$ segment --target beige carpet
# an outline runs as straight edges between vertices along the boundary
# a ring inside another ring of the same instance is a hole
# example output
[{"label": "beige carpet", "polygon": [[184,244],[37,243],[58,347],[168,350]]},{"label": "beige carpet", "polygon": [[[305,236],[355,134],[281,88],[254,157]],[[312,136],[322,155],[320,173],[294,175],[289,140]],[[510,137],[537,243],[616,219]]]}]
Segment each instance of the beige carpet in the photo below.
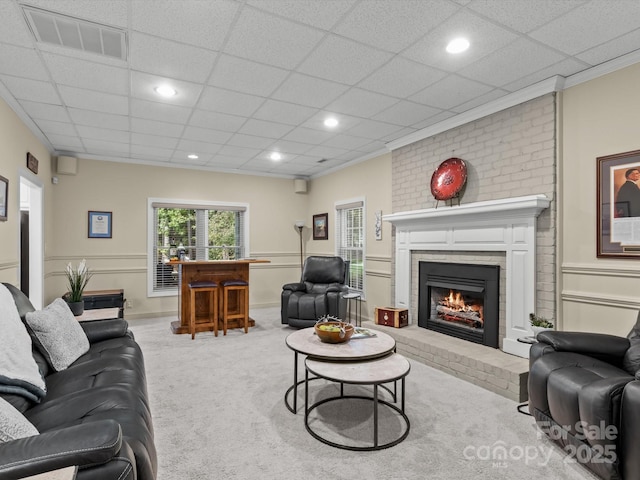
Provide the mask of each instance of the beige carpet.
[{"label": "beige carpet", "polygon": [[[539,437],[532,418],[518,413],[515,402],[416,362],[411,361],[411,370],[406,383],[406,411],[411,422],[411,430],[406,440],[395,447],[375,452],[354,452],[332,448],[312,438],[305,429],[301,407],[295,416],[285,408],[283,394],[292,383],[294,353],[285,346],[285,337],[293,331],[279,322],[279,308],[251,310],[256,324],[246,336],[242,330],[231,330],[226,337],[201,332],[193,342],[189,335],[172,335],[169,325],[172,318],[132,320],[130,325],[144,352],[159,461],[159,480],[212,479],[273,480],[342,479],[522,479],[543,478],[547,480],[595,479],[586,469],[566,458],[558,448]],[[328,435],[339,427],[347,442],[369,441],[372,416],[371,403],[356,400],[351,405],[325,405],[315,415],[313,425]],[[382,412],[381,435],[394,436],[400,427],[398,420]],[[337,391],[333,384],[318,380],[310,384],[312,396],[331,395]],[[301,389],[298,403],[304,403]]]}]

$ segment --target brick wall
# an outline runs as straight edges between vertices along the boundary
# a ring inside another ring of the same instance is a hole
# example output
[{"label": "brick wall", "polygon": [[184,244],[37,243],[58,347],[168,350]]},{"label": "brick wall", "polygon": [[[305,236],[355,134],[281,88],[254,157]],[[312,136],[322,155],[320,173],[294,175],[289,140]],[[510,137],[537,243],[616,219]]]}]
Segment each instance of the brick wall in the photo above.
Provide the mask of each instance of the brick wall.
[{"label": "brick wall", "polygon": [[[429,187],[431,176],[440,163],[450,157],[460,157],[467,163],[468,175],[467,183],[461,198],[461,203],[468,203],[537,194],[545,194],[551,201],[550,207],[541,214],[537,222],[536,312],[544,316],[555,318],[556,210],[555,193],[556,183],[556,155],[555,94],[549,94],[478,120],[392,151],[392,207],[394,213],[411,210],[434,208],[436,204]],[[417,318],[417,311],[412,311],[413,315]]]}]

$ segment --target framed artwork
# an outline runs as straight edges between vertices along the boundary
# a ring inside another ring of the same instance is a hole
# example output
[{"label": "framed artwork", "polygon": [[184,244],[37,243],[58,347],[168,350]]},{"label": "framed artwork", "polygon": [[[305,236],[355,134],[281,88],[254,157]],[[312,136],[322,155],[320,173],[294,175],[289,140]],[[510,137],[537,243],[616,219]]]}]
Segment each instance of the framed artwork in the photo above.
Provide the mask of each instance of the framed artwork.
[{"label": "framed artwork", "polygon": [[382,240],[382,210],[378,210],[374,212],[375,216],[375,240],[379,241]]},{"label": "framed artwork", "polygon": [[612,155],[597,158],[597,257],[640,258],[640,150]]},{"label": "framed artwork", "polygon": [[8,180],[4,177],[0,176],[0,221],[6,221],[8,214]]},{"label": "framed artwork", "polygon": [[313,240],[328,240],[328,213],[321,214],[313,215]]},{"label": "framed artwork", "polygon": [[108,212],[88,211],[88,238],[112,238],[112,212]]},{"label": "framed artwork", "polygon": [[38,174],[39,160],[38,162],[37,158],[30,153],[27,153],[27,168],[31,171],[36,174]]}]

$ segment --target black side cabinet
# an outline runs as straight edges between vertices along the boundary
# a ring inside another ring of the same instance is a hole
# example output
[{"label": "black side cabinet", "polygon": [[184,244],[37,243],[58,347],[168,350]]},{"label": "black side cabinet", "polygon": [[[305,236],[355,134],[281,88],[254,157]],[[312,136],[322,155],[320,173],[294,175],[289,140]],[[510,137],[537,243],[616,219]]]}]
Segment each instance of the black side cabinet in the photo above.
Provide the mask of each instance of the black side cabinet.
[{"label": "black side cabinet", "polygon": [[85,291],[83,295],[84,307],[85,310],[89,310],[107,308],[119,308],[118,318],[124,318],[124,309],[125,301],[123,289],[115,289],[113,290]]}]

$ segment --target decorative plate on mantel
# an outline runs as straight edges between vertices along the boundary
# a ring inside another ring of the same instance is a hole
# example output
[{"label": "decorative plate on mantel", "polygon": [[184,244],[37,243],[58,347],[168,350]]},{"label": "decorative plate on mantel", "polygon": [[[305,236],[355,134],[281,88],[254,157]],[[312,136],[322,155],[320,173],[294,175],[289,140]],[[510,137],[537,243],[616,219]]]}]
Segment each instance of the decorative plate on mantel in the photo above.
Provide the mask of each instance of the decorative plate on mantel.
[{"label": "decorative plate on mantel", "polygon": [[436,200],[448,200],[457,197],[467,181],[467,170],[465,162],[459,158],[452,157],[442,162],[433,174],[430,183],[431,192]]}]

